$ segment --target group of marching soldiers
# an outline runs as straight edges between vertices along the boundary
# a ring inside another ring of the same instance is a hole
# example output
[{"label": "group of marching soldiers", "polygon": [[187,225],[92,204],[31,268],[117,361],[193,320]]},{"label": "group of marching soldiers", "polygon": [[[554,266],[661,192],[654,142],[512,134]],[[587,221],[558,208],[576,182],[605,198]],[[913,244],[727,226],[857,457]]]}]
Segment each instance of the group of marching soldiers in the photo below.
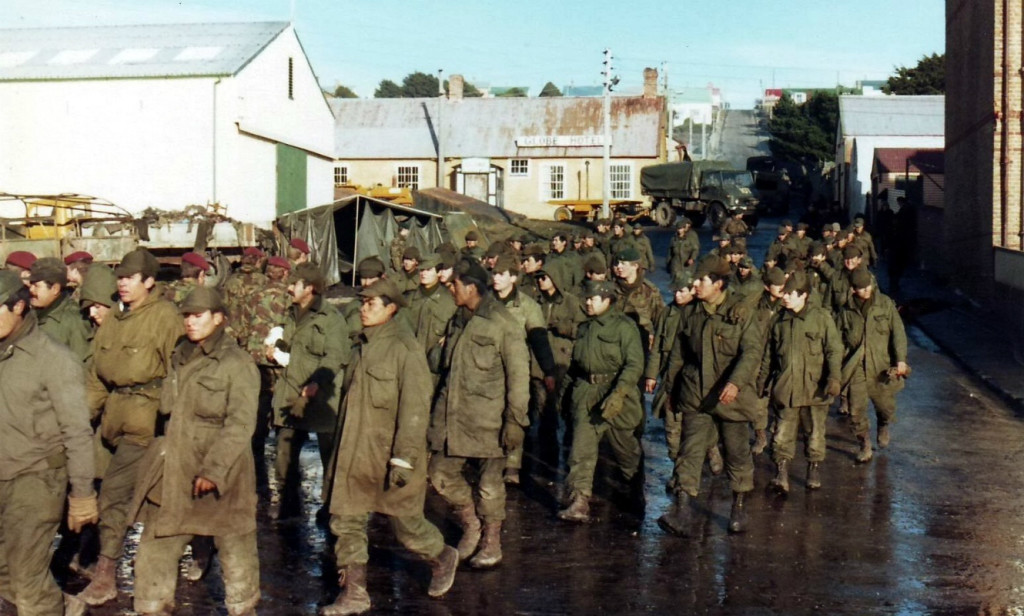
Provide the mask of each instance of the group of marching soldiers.
[{"label": "group of marching soldiers", "polygon": [[[401,231],[386,254],[355,263],[355,296],[339,302],[303,240],[294,238],[279,257],[248,247],[236,268],[194,252],[182,256],[178,280],[160,283],[160,262],[144,249],[134,250],[112,269],[80,251],[61,260],[11,252],[0,275],[0,548],[0,595],[23,614],[80,614],[117,597],[117,567],[128,527],[145,524],[135,561],[134,608],[141,614],[172,614],[179,561],[190,542],[196,561],[215,544],[223,573],[228,614],[253,615],[260,596],[256,531],[256,465],[272,432],[276,442],[276,487],[268,513],[281,523],[304,515],[299,451],[314,432],[324,472],[317,519],[330,527],[341,592],[320,614],[356,614],[369,610],[367,520],[371,513],[387,515],[399,541],[431,566],[430,596],[441,597],[452,587],[458,564],[487,569],[500,563],[506,489],[524,480],[524,444],[557,467],[567,446],[566,498],[559,519],[588,522],[600,445],[606,442],[631,500],[643,498],[641,438],[646,426],[645,395],[652,395],[651,414],[664,422],[668,455],[674,464],[671,507],[657,521],[666,532],[687,536],[705,462],[713,474],[725,471],[734,494],[729,531],[746,530],[745,495],[753,489],[754,457],[769,448],[778,471],[770,487],[786,494],[799,432],[806,431],[806,487],[820,488],[827,412],[837,400],[859,442],[858,463],[873,458],[869,401],[875,406],[877,447],[888,447],[897,393],[908,374],[905,331],[892,299],[881,293],[869,268],[878,256],[860,218],[845,230],[829,224],[814,241],[806,225],[781,225],[759,271],[746,249],[747,224],[739,217],[726,221],[707,255],[685,217],[677,226],[665,261],[673,293],[667,304],[648,278],[656,259],[643,229],[622,219],[602,220],[575,235],[515,236],[483,246],[477,230],[466,232],[462,249],[447,242],[428,253]],[[59,532],[74,554],[70,567],[91,581],[79,595],[62,594],[49,572],[49,540]],[[452,547],[423,513],[428,486],[447,503],[463,534]],[[98,542],[96,562],[88,563],[88,544]]]}]

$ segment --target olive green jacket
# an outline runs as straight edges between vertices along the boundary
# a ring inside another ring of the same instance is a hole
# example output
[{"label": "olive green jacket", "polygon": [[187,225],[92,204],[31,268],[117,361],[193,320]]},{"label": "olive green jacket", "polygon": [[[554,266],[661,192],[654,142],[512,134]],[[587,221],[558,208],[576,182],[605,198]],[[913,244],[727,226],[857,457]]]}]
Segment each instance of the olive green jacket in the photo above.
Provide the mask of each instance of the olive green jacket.
[{"label": "olive green jacket", "polygon": [[[346,368],[351,358],[351,342],[347,323],[337,310],[317,294],[307,310],[301,311],[296,303],[291,306],[290,317],[285,326],[282,341],[290,355],[289,362],[275,388],[272,405],[275,410],[274,426],[313,432],[334,432]],[[308,401],[302,418],[292,416],[290,410],[303,388],[310,384],[317,384],[318,392]]]},{"label": "olive green jacket", "polygon": [[590,423],[596,424],[606,422],[602,417],[602,404],[613,391],[624,397],[622,411],[608,422],[613,427],[619,429],[632,429],[640,424],[644,412],[638,384],[644,369],[644,351],[636,324],[613,305],[604,314],[588,318],[579,328],[569,375],[571,407],[574,413],[589,418]]},{"label": "olive green jacket", "polygon": [[541,291],[538,302],[547,325],[548,339],[555,365],[563,369],[568,367],[572,359],[572,352],[580,324],[586,320],[586,316],[579,298],[571,293],[564,293],[556,288],[553,296]]},{"label": "olive green jacket", "polygon": [[[145,522],[155,524],[156,536],[187,535],[223,536],[248,533],[256,530],[256,476],[251,441],[256,425],[260,380],[254,361],[222,328],[198,345],[184,338],[173,353],[170,373],[161,392],[160,413],[169,416],[165,435],[150,447],[164,451],[162,455],[147,455],[136,485],[134,512],[138,512],[143,497],[161,504],[155,516]],[[217,484],[216,492],[193,498],[193,484],[197,476]]]},{"label": "olive green jacket", "polygon": [[464,319],[457,316],[450,321],[446,334],[441,389],[433,408],[428,439],[432,451],[443,451],[450,456],[481,458],[505,457],[500,436],[503,425],[509,423],[525,427],[529,425],[528,410],[530,369],[524,329],[491,293],[485,293],[476,310]]},{"label": "olive green jacket", "polygon": [[55,302],[45,309],[36,310],[39,329],[66,346],[84,363],[91,355],[90,341],[91,335],[91,329],[87,321],[83,318],[77,303],[73,301],[71,294],[64,292]]},{"label": "olive green jacket", "polygon": [[515,287],[506,299],[496,298],[501,302],[524,331],[530,353],[530,375],[534,378],[541,378],[555,375],[555,365],[547,332],[547,324],[544,315],[538,302]]},{"label": "olive green jacket", "polygon": [[863,370],[866,377],[878,384],[885,384],[897,390],[902,389],[904,383],[902,379],[896,379],[889,382],[885,376],[888,369],[907,359],[907,338],[904,325],[893,300],[879,291],[876,286],[871,300],[866,303],[854,297],[840,313],[838,323],[843,339],[845,350],[843,361],[843,384],[848,384],[858,370]]},{"label": "olive green jacket", "polygon": [[667,407],[669,389],[676,375],[668,376],[667,371],[672,349],[678,336],[687,312],[693,309],[695,304],[692,300],[689,304],[681,306],[672,301],[663,312],[659,321],[655,340],[655,344],[645,367],[644,379],[657,379],[658,383],[652,401],[651,409],[653,417],[663,417]]},{"label": "olive green jacket", "polygon": [[[330,512],[336,515],[357,515],[374,512],[401,517],[422,514],[427,485],[426,472],[428,458],[426,436],[430,415],[433,380],[428,370],[424,351],[404,321],[393,319],[381,325],[363,329],[354,351],[342,407]],[[412,467],[408,483],[403,487],[390,485],[387,480],[392,458],[403,461]]]},{"label": "olive green jacket", "polygon": [[[439,353],[430,354],[430,351],[442,343],[448,322],[455,313],[456,307],[452,293],[439,282],[431,290],[426,290],[422,285],[415,290],[408,293],[409,304],[405,311],[414,332],[416,340],[428,356],[440,357]],[[429,367],[434,374],[440,371],[440,365],[433,365]]]},{"label": "olive green jacket", "polygon": [[808,303],[798,314],[788,309],[782,311],[772,324],[762,361],[761,371],[766,375],[771,400],[778,408],[794,408],[830,404],[833,398],[826,392],[828,380],[840,380],[842,353],[842,344],[832,316],[826,308]]},{"label": "olive green jacket", "polygon": [[[673,405],[677,412],[690,413],[703,412],[713,414],[728,421],[753,421],[756,411],[755,381],[759,370],[763,345],[758,327],[753,318],[754,308],[748,298],[726,289],[721,303],[715,308],[700,300],[684,317],[670,357],[667,372],[669,376],[676,375],[671,386]],[[719,397],[727,382],[735,385],[739,391],[737,399],[727,405],[719,402]]]},{"label": "olive green jacket", "polygon": [[163,298],[161,289],[157,286],[141,304],[129,310],[112,310],[96,331],[93,342],[92,370],[87,374],[86,384],[90,408],[94,417],[102,413],[101,432],[104,439],[116,446],[123,439],[138,445],[148,445],[154,436],[161,386],[170,369],[171,356],[179,338],[184,332],[183,319],[175,305]]},{"label": "olive green jacket", "polygon": [[[696,232],[691,229],[680,239],[677,232],[672,238],[669,249],[669,253],[666,265],[668,273],[674,278],[686,270],[692,270],[696,262],[700,252],[700,243]],[[691,261],[690,265],[686,264]]]},{"label": "olive green jacket", "polygon": [[93,494],[94,461],[93,436],[83,385],[84,379],[82,363],[71,351],[39,330],[34,312],[29,312],[20,327],[0,343],[0,481],[8,481],[26,473],[43,471],[66,464],[73,496],[83,497]]},{"label": "olive green jacket", "polygon": [[635,282],[631,285],[622,279],[616,279],[617,295],[616,304],[623,313],[634,320],[640,329],[642,343],[645,354],[650,350],[653,343],[653,338],[656,333],[656,325],[665,306],[659,290],[654,284],[646,280],[643,272],[640,272]]},{"label": "olive green jacket", "polygon": [[655,264],[655,258],[651,242],[647,236],[642,234],[638,235],[634,234],[633,239],[641,258],[640,263],[644,270],[649,272],[654,270]]},{"label": "olive green jacket", "polygon": [[574,288],[578,286],[582,283],[584,278],[583,261],[579,254],[566,248],[562,253],[557,253],[553,250],[547,255],[544,266],[545,271],[557,270],[557,275],[564,288]]}]

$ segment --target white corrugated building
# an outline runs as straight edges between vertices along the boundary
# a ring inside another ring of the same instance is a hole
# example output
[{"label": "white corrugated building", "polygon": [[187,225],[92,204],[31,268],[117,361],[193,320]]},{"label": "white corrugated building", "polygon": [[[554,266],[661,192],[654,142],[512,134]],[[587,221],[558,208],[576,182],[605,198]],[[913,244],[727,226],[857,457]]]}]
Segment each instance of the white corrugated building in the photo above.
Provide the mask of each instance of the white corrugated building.
[{"label": "white corrugated building", "polygon": [[851,216],[865,212],[866,196],[871,190],[871,175],[876,148],[943,148],[945,129],[944,96],[865,96],[843,95],[839,97],[839,120],[836,139],[836,175],[837,198]]},{"label": "white corrugated building", "polygon": [[247,222],[266,223],[285,212],[332,201],[333,116],[292,25],[282,22],[21,29],[0,29],[0,192],[28,194],[82,193],[104,198],[135,213],[147,208],[178,209],[194,204],[221,203],[230,217]]}]

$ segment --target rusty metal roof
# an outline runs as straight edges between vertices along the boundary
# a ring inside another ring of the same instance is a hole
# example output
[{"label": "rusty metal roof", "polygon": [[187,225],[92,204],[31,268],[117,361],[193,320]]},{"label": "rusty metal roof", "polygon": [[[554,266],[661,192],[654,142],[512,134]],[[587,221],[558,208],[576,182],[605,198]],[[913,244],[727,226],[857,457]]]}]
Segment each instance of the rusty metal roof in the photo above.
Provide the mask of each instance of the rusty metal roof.
[{"label": "rusty metal roof", "polygon": [[944,150],[940,148],[936,149],[904,148],[876,148],[874,165],[876,173],[902,173],[907,171],[909,162],[909,169],[914,172],[921,171],[932,173],[944,173]]},{"label": "rusty metal roof", "polygon": [[[341,160],[377,159],[428,159],[437,157],[437,131],[440,123],[445,157],[457,158],[475,157],[508,158],[512,157],[551,158],[598,157],[602,155],[602,145],[527,147],[516,144],[523,137],[550,137],[555,136],[597,138],[602,134],[602,100],[598,98],[539,97],[535,98],[469,98],[456,101],[432,98],[398,99],[335,99],[330,102],[335,115],[336,155]],[[665,114],[664,99],[636,97],[613,97],[611,103],[612,157],[657,157]]]},{"label": "rusty metal roof", "polygon": [[0,81],[78,80],[83,79],[124,79],[234,75],[289,25],[285,22],[254,22],[160,25],[100,26],[56,28],[0,29]]}]

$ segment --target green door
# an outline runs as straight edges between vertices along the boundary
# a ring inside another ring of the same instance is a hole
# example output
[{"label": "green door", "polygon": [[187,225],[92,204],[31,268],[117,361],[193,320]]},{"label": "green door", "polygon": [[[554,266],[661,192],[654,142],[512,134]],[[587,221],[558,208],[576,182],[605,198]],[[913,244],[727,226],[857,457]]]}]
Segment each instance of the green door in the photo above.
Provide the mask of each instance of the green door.
[{"label": "green door", "polygon": [[307,208],[307,156],[305,152],[290,146],[278,143],[276,150],[276,208],[278,216],[291,212]]}]

